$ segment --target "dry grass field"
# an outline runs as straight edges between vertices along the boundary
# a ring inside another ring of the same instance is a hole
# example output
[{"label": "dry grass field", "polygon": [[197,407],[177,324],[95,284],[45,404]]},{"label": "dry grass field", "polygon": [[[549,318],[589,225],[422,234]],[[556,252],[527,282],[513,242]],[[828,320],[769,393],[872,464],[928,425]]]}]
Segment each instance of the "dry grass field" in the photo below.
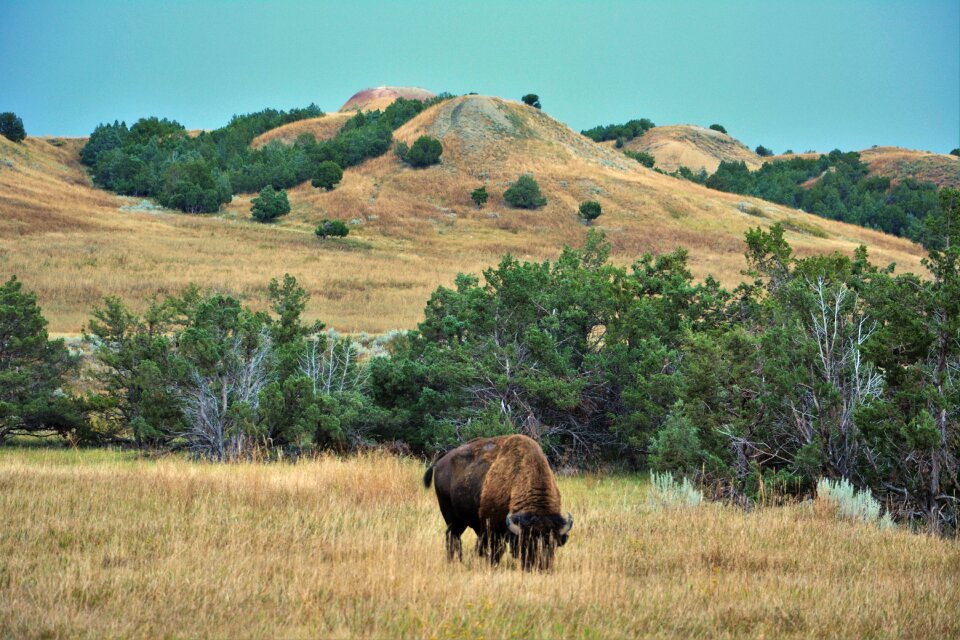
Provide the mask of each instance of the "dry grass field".
[{"label": "dry grass field", "polygon": [[957,542],[837,520],[802,505],[763,508],[751,513],[715,504],[686,509],[652,510],[646,500],[647,485],[639,478],[582,476],[559,479],[564,505],[577,520],[568,545],[559,550],[554,573],[524,574],[510,558],[493,570],[468,552],[462,565],[447,563],[443,549],[443,524],[432,492],[421,488],[422,463],[378,455],[343,459],[328,457],[292,464],[210,465],[175,458],[141,459],[128,452],[0,449],[0,636],[24,638],[90,637],[475,638],[796,637],[946,638],[960,636],[960,547]]},{"label": "dry grass field", "polygon": [[[524,260],[555,258],[564,245],[581,245],[586,230],[575,214],[581,200],[600,200],[605,213],[595,224],[608,235],[616,262],[629,263],[645,252],[663,252],[682,246],[689,249],[692,273],[701,278],[711,274],[730,287],[742,280],[744,231],[782,221],[789,230],[787,236],[799,255],[837,251],[851,253],[859,243],[867,244],[876,263],[896,262],[900,271],[921,271],[922,249],[908,241],[850,225],[829,221],[770,203],[719,192],[650,171],[615,151],[593,143],[540,111],[515,102],[480,96],[464,96],[435,105],[394,133],[397,139],[411,142],[424,132],[439,138],[445,150],[440,166],[411,170],[390,153],[346,171],[343,182],[333,192],[321,192],[306,184],[289,190],[292,212],[278,223],[265,226],[250,220],[250,195],[240,195],[219,214],[202,216],[159,210],[134,198],[122,198],[93,188],[77,156],[84,140],[29,138],[20,146],[0,137],[0,279],[15,274],[37,295],[54,334],[77,334],[103,296],[118,295],[142,310],[151,296],[177,292],[190,283],[215,288],[260,309],[266,304],[267,282],[288,272],[296,276],[312,296],[306,315],[346,332],[375,332],[416,326],[430,293],[440,284],[451,285],[457,272],[479,273],[509,252]],[[533,172],[550,202],[538,212],[512,209],[503,202],[502,191],[523,172]],[[339,217],[352,225],[346,241],[316,239],[312,232],[321,219]],[[484,210],[475,209],[468,193],[485,183],[492,198]]]}]

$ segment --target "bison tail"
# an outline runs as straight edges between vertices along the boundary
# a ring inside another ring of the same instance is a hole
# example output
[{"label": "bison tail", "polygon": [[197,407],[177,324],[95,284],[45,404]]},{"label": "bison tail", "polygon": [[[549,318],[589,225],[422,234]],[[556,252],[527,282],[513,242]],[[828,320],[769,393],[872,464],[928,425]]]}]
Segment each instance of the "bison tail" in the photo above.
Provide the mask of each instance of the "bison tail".
[{"label": "bison tail", "polygon": [[423,480],[424,488],[429,489],[430,488],[433,476],[434,470],[434,466],[432,463],[427,469],[424,475]]}]

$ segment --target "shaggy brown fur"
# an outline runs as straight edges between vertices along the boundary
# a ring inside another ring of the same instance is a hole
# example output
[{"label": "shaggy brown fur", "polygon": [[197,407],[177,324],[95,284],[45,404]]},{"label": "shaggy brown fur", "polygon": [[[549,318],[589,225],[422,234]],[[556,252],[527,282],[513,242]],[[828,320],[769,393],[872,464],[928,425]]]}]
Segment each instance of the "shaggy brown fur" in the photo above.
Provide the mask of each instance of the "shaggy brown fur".
[{"label": "shaggy brown fur", "polygon": [[468,526],[478,535],[477,551],[496,565],[508,544],[525,569],[549,569],[555,548],[566,543],[573,518],[561,516],[561,500],[554,476],[540,446],[523,434],[473,440],[447,453],[428,468],[424,477],[424,484],[428,489],[433,478],[441,512],[447,524],[446,545],[449,559],[462,558],[461,535]]}]

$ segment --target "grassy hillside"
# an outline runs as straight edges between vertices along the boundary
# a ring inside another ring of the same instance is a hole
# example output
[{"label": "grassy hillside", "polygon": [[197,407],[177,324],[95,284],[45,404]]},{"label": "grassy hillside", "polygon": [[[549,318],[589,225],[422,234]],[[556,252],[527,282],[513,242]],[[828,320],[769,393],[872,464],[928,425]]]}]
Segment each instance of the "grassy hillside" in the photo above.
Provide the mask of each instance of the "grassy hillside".
[{"label": "grassy hillside", "polygon": [[721,132],[694,125],[672,125],[652,128],[641,136],[626,143],[624,149],[643,152],[653,155],[656,160],[656,167],[667,172],[673,172],[684,166],[697,173],[702,169],[712,174],[722,161],[744,161],[751,170],[762,165],[762,159],[756,153],[734,138]]},{"label": "grassy hillside", "polygon": [[[729,286],[741,280],[744,231],[783,220],[791,230],[787,237],[800,255],[837,250],[849,253],[861,241],[869,245],[877,262],[896,261],[902,270],[920,270],[921,249],[910,242],[849,225],[831,222],[765,202],[717,192],[650,171],[614,150],[595,144],[540,111],[515,102],[467,95],[435,105],[396,131],[395,138],[409,142],[426,133],[442,139],[444,154],[440,166],[412,170],[390,153],[347,171],[340,187],[326,194],[304,184],[289,191],[292,210],[280,223],[264,226],[250,220],[248,195],[240,195],[218,215],[200,216],[157,210],[137,199],[123,198],[92,188],[77,155],[83,140],[54,141],[29,137],[21,146],[0,138],[0,278],[16,273],[38,296],[55,333],[75,333],[82,327],[92,306],[107,294],[142,303],[155,294],[177,291],[191,281],[216,288],[262,307],[269,278],[291,272],[313,295],[307,314],[342,330],[375,332],[414,326],[431,291],[439,284],[451,284],[457,271],[478,272],[509,252],[528,260],[555,256],[563,244],[581,244],[585,229],[575,212],[581,200],[600,200],[605,212],[597,222],[613,243],[615,260],[628,263],[644,252],[689,247],[693,271],[701,277],[711,272]],[[502,191],[523,172],[534,173],[550,203],[540,211],[519,211],[504,206]],[[319,241],[311,233],[321,219],[331,217],[350,221],[353,229],[347,241]],[[492,198],[484,210],[476,210],[468,193],[485,183]]]},{"label": "grassy hillside", "polygon": [[639,477],[560,477],[564,509],[573,512],[576,524],[552,574],[525,574],[507,557],[503,566],[492,570],[472,554],[474,535],[466,532],[464,564],[448,564],[443,550],[444,527],[433,493],[421,488],[422,463],[389,457],[324,458],[296,464],[214,466],[170,458],[149,461],[110,451],[5,450],[0,451],[0,510],[6,514],[0,526],[0,635],[14,637],[285,637],[538,638],[735,637],[955,637],[959,634],[960,550],[956,542],[839,521],[817,509],[800,506],[762,508],[751,513],[711,503],[692,509],[651,509],[646,500],[647,486]]},{"label": "grassy hillside", "polygon": [[251,145],[254,148],[260,148],[274,141],[278,141],[288,144],[293,144],[299,136],[305,133],[312,134],[317,141],[328,140],[334,137],[353,114],[346,112],[328,113],[318,118],[311,118],[290,123],[270,130],[254,139]]}]

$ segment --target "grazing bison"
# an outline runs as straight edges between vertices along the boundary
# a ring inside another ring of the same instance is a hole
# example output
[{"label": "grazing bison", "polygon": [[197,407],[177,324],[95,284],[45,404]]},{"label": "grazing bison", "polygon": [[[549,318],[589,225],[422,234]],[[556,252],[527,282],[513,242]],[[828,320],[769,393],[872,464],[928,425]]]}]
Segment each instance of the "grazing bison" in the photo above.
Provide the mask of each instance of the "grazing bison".
[{"label": "grazing bison", "polygon": [[429,488],[433,479],[441,512],[447,525],[446,548],[449,559],[462,559],[461,535],[468,526],[478,534],[477,552],[497,565],[508,543],[514,557],[519,557],[523,569],[550,569],[556,547],[564,545],[573,524],[572,515],[561,516],[561,500],[554,476],[540,447],[534,440],[521,434],[497,437],[476,439],[448,452],[428,467],[424,477],[424,487]]}]

